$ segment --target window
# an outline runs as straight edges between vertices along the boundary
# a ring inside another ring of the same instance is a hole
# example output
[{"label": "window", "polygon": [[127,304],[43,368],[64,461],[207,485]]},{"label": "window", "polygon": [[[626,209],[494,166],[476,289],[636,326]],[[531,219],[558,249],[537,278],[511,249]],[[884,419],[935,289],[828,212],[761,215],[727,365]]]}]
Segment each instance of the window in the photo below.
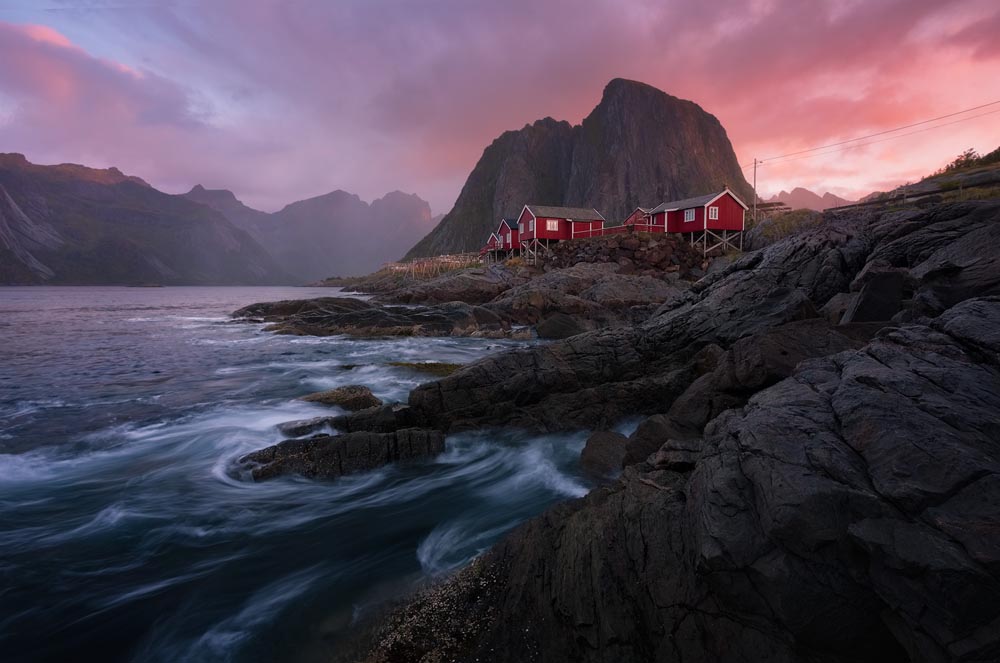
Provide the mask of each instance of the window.
[{"label": "window", "polygon": [[695,220],[695,209],[688,209],[684,211],[684,222],[690,222]]},{"label": "window", "polygon": [[718,207],[713,206],[708,208],[708,218],[711,220],[718,220],[719,216],[718,215],[719,211]]},{"label": "window", "polygon": [[509,245],[513,244],[512,243],[512,233],[508,232],[506,236],[506,243]]},{"label": "window", "polygon": [[534,232],[535,230],[535,220],[536,219],[532,218],[529,221],[529,232]]},{"label": "window", "polygon": [[549,231],[554,232],[559,230],[559,221],[554,219],[546,221],[546,230]]},{"label": "window", "polygon": [[520,223],[519,224],[519,233],[524,233],[524,223],[522,222]]}]

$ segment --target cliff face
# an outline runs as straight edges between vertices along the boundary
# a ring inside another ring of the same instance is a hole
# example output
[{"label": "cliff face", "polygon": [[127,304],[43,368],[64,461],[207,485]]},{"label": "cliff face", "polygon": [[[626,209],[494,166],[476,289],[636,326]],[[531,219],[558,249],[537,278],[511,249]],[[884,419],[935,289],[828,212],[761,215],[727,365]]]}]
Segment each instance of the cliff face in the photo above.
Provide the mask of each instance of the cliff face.
[{"label": "cliff face", "polygon": [[41,166],[29,163],[21,154],[0,155],[0,284],[123,284],[149,282],[168,284],[253,284],[286,283],[292,280],[248,234],[233,225],[222,215],[202,205],[155,190],[139,178],[126,176],[116,169],[99,170],[77,165]]},{"label": "cliff face", "polygon": [[356,195],[341,190],[290,204],[272,215],[246,206],[228,190],[209,190],[197,185],[184,197],[206,204],[225,215],[231,222],[250,233],[288,271],[303,281],[314,281],[336,275],[355,275],[373,271],[382,263],[400,258],[413,242],[432,226],[429,204],[415,195],[394,191],[368,205]]},{"label": "cliff face", "polygon": [[467,180],[456,203],[439,225],[407,253],[407,258],[477,249],[502,216],[516,216],[525,203],[595,207],[610,221],[620,221],[638,205],[648,205],[719,190],[726,184],[747,201],[752,195],[721,122],[692,102],[683,100],[641,83],[616,78],[606,86],[601,103],[577,126],[547,118],[516,131],[505,132],[488,147]]}]

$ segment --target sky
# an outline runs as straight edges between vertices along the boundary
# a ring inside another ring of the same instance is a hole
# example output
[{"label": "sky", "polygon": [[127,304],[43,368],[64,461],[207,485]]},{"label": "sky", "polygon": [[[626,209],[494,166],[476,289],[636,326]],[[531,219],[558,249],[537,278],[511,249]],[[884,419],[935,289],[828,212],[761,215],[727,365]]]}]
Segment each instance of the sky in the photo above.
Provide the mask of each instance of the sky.
[{"label": "sky", "polygon": [[970,147],[984,154],[1000,146],[1000,111],[1000,104],[949,119],[978,118],[830,154],[766,162],[768,158],[887,130],[1000,100],[1000,5],[996,0],[512,0],[497,2],[443,0],[0,0],[0,151],[24,153],[32,162],[115,166],[173,194],[197,185],[231,189],[247,204],[269,212],[300,199],[343,188],[370,200],[397,189],[428,199],[435,213],[447,212],[485,147],[501,133],[549,116],[577,123],[598,103],[605,84],[615,76],[639,80],[697,103],[721,120],[742,164],[765,158],[756,175],[761,197],[798,186],[851,198],[919,179]]}]

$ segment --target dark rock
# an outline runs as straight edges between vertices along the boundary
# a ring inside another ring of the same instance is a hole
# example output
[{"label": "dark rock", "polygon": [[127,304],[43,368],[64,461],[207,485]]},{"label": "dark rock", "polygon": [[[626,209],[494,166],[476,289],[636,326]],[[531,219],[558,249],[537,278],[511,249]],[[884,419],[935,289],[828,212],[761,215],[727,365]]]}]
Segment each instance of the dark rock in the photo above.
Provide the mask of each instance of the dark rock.
[{"label": "dark rock", "polygon": [[318,417],[310,419],[292,421],[279,424],[277,427],[280,433],[288,437],[301,437],[305,436],[332,425],[334,417]]},{"label": "dark rock", "polygon": [[304,401],[336,406],[353,411],[382,406],[382,401],[373,395],[369,388],[358,385],[349,385],[340,387],[330,390],[307,395],[299,399]]},{"label": "dark rock", "polygon": [[556,312],[551,314],[536,325],[535,329],[539,338],[548,339],[564,339],[590,330],[593,328],[580,319],[560,312]]},{"label": "dark rock", "polygon": [[825,318],[832,324],[838,324],[843,318],[847,310],[852,307],[857,296],[857,293],[836,293],[827,303],[822,306],[819,312]]},{"label": "dark rock", "polygon": [[886,330],[864,347],[801,362],[790,377],[755,394],[745,407],[727,410],[707,425],[698,441],[668,440],[648,463],[629,466],[616,483],[554,508],[524,525],[452,580],[397,613],[390,624],[394,637],[381,639],[370,660],[567,660],[608,663],[632,660],[849,663],[998,660],[1000,651],[1000,459],[1000,298],[969,300],[950,309],[932,323]]},{"label": "dark rock", "polygon": [[353,473],[371,470],[393,462],[424,457],[439,453],[444,450],[444,436],[441,432],[418,429],[404,429],[391,433],[356,432],[339,435],[321,435],[299,440],[288,440],[243,456],[239,462],[250,467],[253,478],[259,481],[289,474],[297,474],[308,478],[330,479]]},{"label": "dark rock", "polygon": [[511,335],[510,328],[497,314],[483,308],[459,302],[452,302],[430,306],[394,306],[348,298],[321,298],[310,300],[297,300],[255,304],[236,311],[233,317],[259,319],[276,323],[267,330],[287,334],[324,336],[344,334],[362,337],[401,336],[458,336],[507,337]]},{"label": "dark rock", "polygon": [[626,443],[626,451],[622,458],[622,465],[626,466],[645,461],[650,455],[656,452],[669,440],[686,440],[699,436],[700,431],[685,428],[671,417],[663,414],[658,414],[645,419],[628,439]]},{"label": "dark rock", "polygon": [[620,471],[625,454],[627,438],[622,434],[611,431],[598,431],[589,436],[580,456],[580,465],[583,470],[593,477],[599,479],[606,479],[615,475]]},{"label": "dark rock", "polygon": [[423,427],[425,422],[418,412],[405,404],[390,404],[333,417],[329,423],[336,430],[344,433],[359,432],[390,433],[394,431],[406,428],[416,428]]},{"label": "dark rock", "polygon": [[855,322],[889,321],[900,311],[904,294],[905,275],[898,271],[886,271],[873,275],[866,280],[860,291],[842,317],[844,323]]},{"label": "dark rock", "polygon": [[525,277],[516,275],[503,265],[492,265],[488,267],[453,271],[434,278],[410,284],[381,296],[384,300],[393,302],[430,304],[461,301],[470,304],[479,304],[489,302],[508,289],[526,281]]}]

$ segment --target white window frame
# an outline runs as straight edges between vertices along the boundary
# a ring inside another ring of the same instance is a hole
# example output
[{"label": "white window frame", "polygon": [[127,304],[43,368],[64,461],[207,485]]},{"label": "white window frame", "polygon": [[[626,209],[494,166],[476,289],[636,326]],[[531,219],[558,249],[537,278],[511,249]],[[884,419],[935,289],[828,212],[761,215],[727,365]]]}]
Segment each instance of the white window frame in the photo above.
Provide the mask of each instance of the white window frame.
[{"label": "white window frame", "polygon": [[709,220],[719,220],[719,208],[716,206],[712,206],[708,208],[708,216]]},{"label": "white window frame", "polygon": [[559,228],[559,221],[556,219],[550,219],[546,221],[546,231],[551,232],[558,232]]},{"label": "white window frame", "polygon": [[529,232],[534,232],[535,230],[535,220],[536,219],[532,218],[529,221]]},{"label": "white window frame", "polygon": [[684,222],[691,222],[695,220],[695,209],[692,208],[684,210]]},{"label": "white window frame", "polygon": [[519,224],[519,233],[524,233],[524,229],[525,227],[523,222],[522,222],[520,223]]},{"label": "white window frame", "polygon": [[512,232],[508,231],[506,237],[506,243],[509,245],[513,244],[512,243]]}]

